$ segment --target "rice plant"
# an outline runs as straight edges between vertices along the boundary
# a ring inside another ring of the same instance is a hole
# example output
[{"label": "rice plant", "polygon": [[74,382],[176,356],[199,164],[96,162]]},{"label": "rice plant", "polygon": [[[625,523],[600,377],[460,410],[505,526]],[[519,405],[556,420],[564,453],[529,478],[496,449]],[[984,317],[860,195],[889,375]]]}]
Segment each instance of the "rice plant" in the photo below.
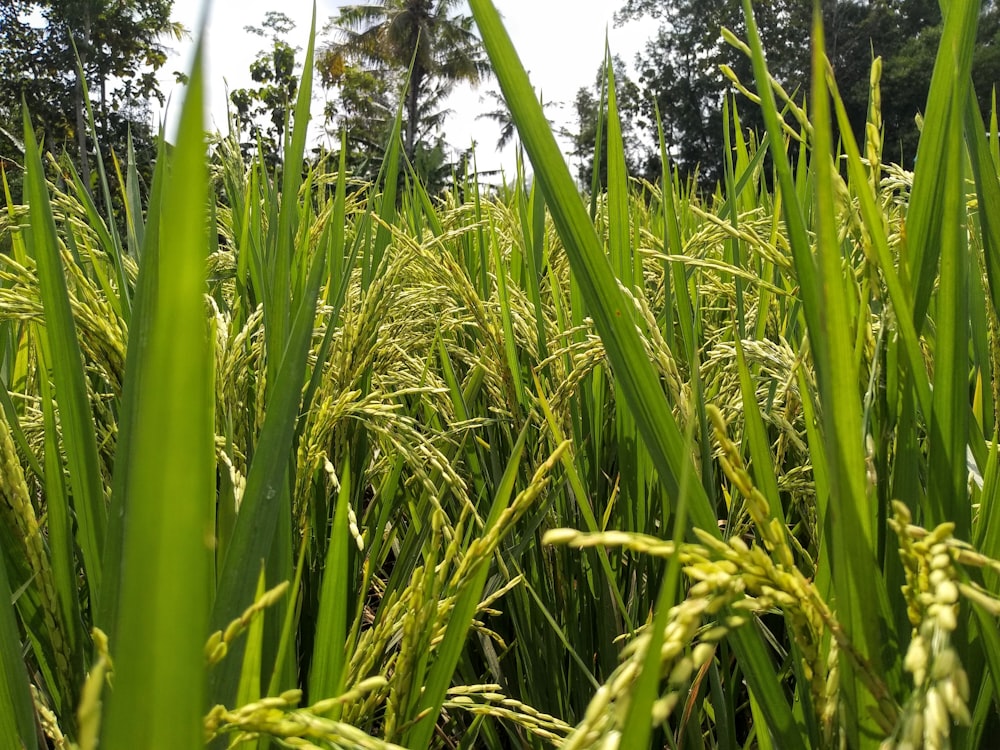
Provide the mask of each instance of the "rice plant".
[{"label": "rice plant", "polygon": [[[996,426],[1000,249],[1000,137],[995,110],[987,126],[969,93],[977,3],[953,0],[948,9],[914,172],[882,161],[880,60],[872,63],[867,129],[855,138],[816,23],[808,107],[772,81],[747,0],[748,39],[723,32],[735,55],[749,55],[756,73],[727,104],[725,181],[705,196],[671,172],[667,150],[657,185],[628,179],[610,65],[607,84],[609,185],[605,194],[581,197],[492,2],[469,2],[530,165],[499,191],[484,188],[474,171],[456,176],[450,192],[431,197],[402,158],[399,117],[375,184],[356,183],[336,158],[304,164],[314,32],[280,171],[243,156],[235,138],[204,134],[201,63],[196,60],[175,145],[162,148],[149,189],[141,188],[129,153],[113,171],[126,222],[102,213],[70,165],[40,151],[25,113],[25,197],[16,203],[8,187],[0,228],[12,247],[0,260],[0,747],[544,748],[980,748],[1000,727],[1000,544]],[[744,132],[739,108],[761,107],[767,132]]]}]

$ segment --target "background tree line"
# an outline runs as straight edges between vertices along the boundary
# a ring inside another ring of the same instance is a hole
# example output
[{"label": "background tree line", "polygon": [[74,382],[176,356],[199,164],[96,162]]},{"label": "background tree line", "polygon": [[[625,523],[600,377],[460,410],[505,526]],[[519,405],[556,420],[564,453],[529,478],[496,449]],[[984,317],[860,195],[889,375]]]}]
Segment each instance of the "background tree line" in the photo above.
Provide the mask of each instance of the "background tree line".
[{"label": "background tree line", "polygon": [[[0,6],[0,159],[16,185],[22,97],[48,150],[72,159],[85,183],[90,184],[94,142],[87,134],[85,98],[76,63],[77,53],[87,81],[101,147],[122,156],[130,132],[143,172],[155,154],[155,138],[147,104],[161,95],[155,75],[167,60],[165,43],[183,31],[169,19],[173,0],[5,0]],[[375,177],[396,112],[401,110],[403,155],[431,190],[442,188],[468,155],[449,146],[446,136],[447,97],[459,83],[483,83],[490,71],[464,0],[373,0],[365,5],[345,5],[326,25],[317,57],[317,74],[326,95],[323,116],[334,145],[345,132],[350,170],[360,179]],[[719,68],[727,63],[744,82],[752,80],[749,62],[720,39],[721,26],[743,35],[745,28],[740,0],[626,0],[616,15],[618,22],[651,18],[658,27],[636,58],[634,76],[622,58],[613,60],[630,168],[634,175],[655,178],[660,173],[655,112],[659,111],[670,155],[681,172],[710,189],[721,176],[723,148],[722,100],[732,87]],[[937,0],[822,0],[828,49],[851,118],[860,134],[867,113],[869,68],[873,54],[883,57],[882,104],[887,156],[910,166],[919,136],[915,118],[924,105],[942,20]],[[253,31],[265,44],[250,69],[251,85],[230,93],[232,125],[247,153],[260,147],[269,166],[277,168],[300,73],[299,50],[288,40],[295,24],[281,12],[269,12]],[[755,0],[754,8],[773,74],[802,101],[808,88],[811,0]],[[994,82],[1000,78],[1000,8],[996,0],[985,0],[982,10],[973,77],[981,106],[988,113]],[[575,99],[576,126],[570,134],[582,185],[590,186],[601,105],[602,71],[598,71],[594,86],[580,90]],[[514,133],[502,102],[495,95],[485,116],[498,122],[507,141]],[[743,126],[762,131],[757,108],[737,96]],[[597,166],[602,185],[607,165]]]},{"label": "background tree line", "polygon": [[[623,61],[617,59],[615,69],[631,167],[636,175],[654,178],[660,174],[654,103],[660,114],[670,155],[683,176],[697,175],[700,185],[710,189],[721,178],[724,153],[723,97],[733,88],[719,68],[727,63],[745,84],[753,81],[749,60],[721,40],[720,30],[723,26],[746,38],[741,0],[627,0],[615,17],[620,22],[651,18],[659,27],[636,58],[637,75],[630,79]],[[912,167],[919,135],[915,118],[924,108],[943,21],[938,0],[821,0],[827,48],[856,135],[860,135],[867,117],[870,67],[874,55],[883,57],[882,100],[886,158]],[[812,0],[756,0],[752,3],[772,74],[801,102],[809,88]],[[986,0],[982,6],[973,77],[979,102],[988,120],[992,91],[1000,76],[1000,9],[994,0]],[[594,88],[580,90],[575,102],[578,127],[574,137],[574,152],[580,160],[579,177],[584,185],[590,185],[603,71],[599,71]],[[743,127],[764,132],[759,110],[739,95],[736,99]],[[606,165],[599,165],[601,184],[606,180]]]},{"label": "background tree line", "polygon": [[[448,113],[443,103],[458,83],[482,83],[490,73],[464,0],[378,0],[367,5],[345,6],[326,26],[328,40],[318,57],[319,76],[328,94],[325,116],[330,133],[347,132],[348,162],[357,175],[370,177],[381,162],[388,130],[398,109],[402,105],[404,154],[430,188],[446,184],[452,168],[444,126]],[[625,59],[614,58],[618,98],[630,170],[635,175],[655,179],[661,173],[655,117],[658,110],[669,152],[680,172],[710,189],[721,176],[724,152],[722,102],[733,87],[720,70],[726,63],[743,82],[753,81],[749,60],[721,40],[721,27],[746,36],[741,0],[626,0],[616,15],[616,21],[653,20],[658,28],[635,59],[636,75],[630,75]],[[883,58],[882,107],[887,157],[911,166],[919,137],[916,117],[924,107],[942,22],[938,0],[821,0],[828,49],[856,135],[862,134],[868,108],[870,66],[874,55]],[[805,101],[809,77],[812,0],[754,0],[754,9],[773,75],[800,101]],[[600,111],[604,70],[598,70],[593,87],[580,89],[573,103],[577,124],[569,134],[582,186],[590,187]],[[982,7],[974,69],[975,88],[983,111],[988,115],[993,87],[1000,76],[1000,7],[995,0],[986,0]],[[480,116],[498,121],[503,144],[514,132],[502,102],[493,101],[494,108]],[[736,96],[743,127],[764,131],[757,107]],[[267,75],[277,78],[280,43],[276,41],[259,101],[274,93]],[[606,178],[606,163],[598,165],[601,186]],[[271,120],[281,120],[274,107]]]},{"label": "background tree line", "polygon": [[[464,0],[378,0],[364,5],[346,5],[327,23],[317,57],[317,72],[326,97],[323,115],[332,142],[340,144],[340,133],[346,134],[347,162],[352,174],[363,179],[373,179],[383,159],[385,146],[398,111],[402,110],[402,154],[430,190],[441,189],[449,180],[453,169],[461,166],[448,156],[453,152],[444,138],[445,100],[459,83],[479,84],[490,72],[470,14],[463,13]],[[296,90],[296,52],[285,39],[295,26],[285,14],[269,12],[261,27],[247,27],[248,31],[270,39],[270,45],[261,51],[250,70],[255,86],[234,91],[230,96],[244,151],[262,147],[267,161],[276,161]]]},{"label": "background tree line", "polygon": [[[0,5],[0,140],[0,154],[16,196],[20,182],[22,101],[26,104],[39,137],[51,153],[71,159],[85,184],[91,185],[95,141],[87,126],[87,85],[99,143],[109,164],[112,150],[122,159],[130,133],[142,174],[148,171],[156,151],[149,104],[153,97],[163,102],[156,75],[167,61],[166,42],[184,31],[170,20],[173,0],[4,0]],[[352,172],[361,179],[375,176],[398,106],[403,105],[403,153],[429,185],[442,185],[453,169],[442,128],[447,114],[443,102],[459,82],[478,83],[488,72],[488,64],[462,0],[378,0],[367,5],[345,6],[327,25],[317,60],[319,79],[327,93],[324,117],[334,143],[345,130]],[[246,27],[266,44],[250,67],[251,84],[231,92],[231,123],[246,153],[260,148],[267,164],[276,169],[301,74],[300,50],[288,40],[295,24],[281,12],[268,12],[259,26]]]},{"label": "background tree line", "polygon": [[149,114],[149,100],[162,97],[155,74],[167,61],[166,41],[180,37],[184,29],[170,20],[171,0],[5,0],[0,5],[0,156],[12,184],[19,185],[22,100],[27,105],[33,124],[48,150],[57,155],[66,154],[75,165],[85,185],[91,187],[94,140],[90,137],[84,83],[88,89],[99,143],[109,156],[111,148],[123,156],[130,131],[142,173],[147,170],[155,154],[154,136]]}]

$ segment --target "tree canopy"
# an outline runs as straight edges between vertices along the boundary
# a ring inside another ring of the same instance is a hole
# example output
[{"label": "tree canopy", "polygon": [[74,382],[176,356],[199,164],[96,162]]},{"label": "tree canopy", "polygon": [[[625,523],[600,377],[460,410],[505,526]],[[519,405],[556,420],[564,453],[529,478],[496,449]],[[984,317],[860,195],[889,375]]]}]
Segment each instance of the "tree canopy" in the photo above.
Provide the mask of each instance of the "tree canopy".
[{"label": "tree canopy", "polygon": [[[319,65],[324,81],[340,85],[342,92],[353,84],[362,84],[377,95],[376,101],[393,96],[394,92],[380,88],[371,76],[396,83],[404,90],[404,152],[411,163],[416,162],[420,143],[431,152],[440,145],[438,133],[445,114],[441,109],[444,100],[457,83],[467,82],[475,84],[488,74],[489,67],[471,17],[458,12],[461,0],[374,0],[370,4],[345,6],[330,23],[340,37],[320,51]],[[369,115],[354,103],[349,103],[338,113],[350,118]]]},{"label": "tree canopy", "polygon": [[152,144],[153,138],[148,117],[148,100],[161,96],[155,76],[167,59],[163,42],[167,36],[179,37],[184,29],[170,20],[171,0],[6,0],[0,6],[0,93],[0,123],[9,134],[0,137],[0,155],[17,163],[17,146],[11,135],[21,131],[19,122],[22,100],[26,103],[34,125],[54,154],[64,151],[76,159],[85,182],[89,183],[88,151],[94,146],[88,142],[83,82],[78,75],[77,59],[84,73],[102,146],[124,152],[128,131],[141,151]]},{"label": "tree canopy", "polygon": [[[608,112],[601,105],[601,92],[606,90],[607,79],[603,63],[597,74],[593,89],[580,88],[573,104],[579,130],[572,135],[573,149],[572,155],[578,160],[577,176],[581,184],[588,187],[593,184],[595,164],[594,159],[599,128],[602,135],[600,161],[597,167],[598,186],[602,189],[607,185],[607,156]],[[643,172],[646,166],[643,160],[648,158],[643,145],[642,133],[646,126],[645,115],[639,87],[628,75],[625,60],[615,55],[612,60],[618,111],[622,126],[625,149],[626,165],[630,173],[635,174]]]},{"label": "tree canopy", "polygon": [[[626,0],[615,17],[620,22],[645,18],[658,22],[657,30],[636,58],[638,98],[645,122],[641,124],[647,144],[656,143],[654,107],[659,110],[670,155],[683,174],[697,174],[703,186],[710,187],[722,176],[723,146],[722,101],[733,88],[720,69],[723,64],[730,66],[740,80],[749,84],[753,79],[749,61],[723,41],[720,31],[724,26],[745,39],[745,24],[741,0]],[[854,129],[860,135],[868,112],[869,71],[874,55],[883,58],[882,107],[887,156],[910,166],[919,136],[915,118],[924,108],[943,18],[937,0],[821,0],[827,48]],[[807,99],[813,0],[755,0],[752,5],[773,76],[800,102]],[[992,86],[1000,77],[1000,10],[994,0],[983,3],[973,77],[981,106],[988,113]],[[763,132],[757,107],[737,97],[743,126]],[[658,171],[655,150],[634,165],[641,172],[643,163]],[[593,107],[595,90],[580,93],[579,102]],[[589,126],[581,119],[581,137]]]},{"label": "tree canopy", "polygon": [[266,14],[261,26],[245,26],[245,31],[269,40],[270,47],[259,52],[249,71],[255,86],[237,89],[230,94],[236,128],[247,138],[240,144],[245,153],[260,144],[265,162],[272,167],[277,164],[288,119],[293,109],[299,81],[296,58],[297,50],[283,38],[295,28],[295,24],[286,14],[271,11]]}]

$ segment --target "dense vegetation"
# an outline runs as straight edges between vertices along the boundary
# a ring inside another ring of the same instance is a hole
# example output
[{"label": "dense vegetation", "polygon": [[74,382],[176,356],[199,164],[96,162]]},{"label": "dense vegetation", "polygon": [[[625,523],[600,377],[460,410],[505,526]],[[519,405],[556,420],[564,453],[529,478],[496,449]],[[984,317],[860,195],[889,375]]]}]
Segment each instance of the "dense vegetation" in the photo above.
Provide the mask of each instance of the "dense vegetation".
[{"label": "dense vegetation", "polygon": [[[8,196],[0,228],[12,245],[0,265],[0,747],[267,747],[977,748],[995,731],[1000,683],[997,372],[1000,361],[1000,136],[995,107],[984,124],[971,87],[978,4],[953,0],[942,30],[914,173],[884,161],[880,61],[871,68],[864,138],[858,143],[824,56],[822,25],[815,25],[808,113],[769,77],[748,0],[745,39],[727,33],[733,59],[749,57],[764,130],[742,128],[743,109],[727,103],[722,187],[707,196],[669,169],[657,181],[629,181],[613,65],[607,65],[607,190],[582,200],[492,2],[471,1],[478,28],[534,174],[490,193],[470,171],[436,199],[405,163],[403,110],[398,110],[376,182],[357,182],[339,159],[277,171],[241,150],[238,134],[205,142],[200,61],[195,64],[175,146],[161,148],[147,196],[128,152],[106,187],[128,208],[123,231],[96,206],[70,163],[43,156],[26,116],[24,201]],[[304,164],[314,48],[309,41],[281,163]]]},{"label": "dense vegetation", "polygon": [[[654,179],[661,169],[656,130],[658,110],[672,162],[685,176],[697,175],[701,185],[711,191],[724,177],[724,98],[733,95],[743,108],[744,127],[763,131],[760,109],[746,106],[747,99],[732,87],[732,77],[747,81],[753,76],[749,58],[735,58],[719,34],[720,27],[729,28],[742,38],[746,36],[741,0],[625,0],[616,17],[621,21],[643,20],[658,27],[636,58],[634,80],[619,74],[626,149],[633,172]],[[911,168],[920,134],[914,116],[924,110],[942,27],[941,5],[937,0],[869,1],[863,0],[820,0],[827,41],[827,55],[841,85],[841,96],[855,137],[863,141],[869,101],[868,72],[874,55],[882,59],[883,116],[886,159]],[[812,0],[772,0],[752,3],[772,75],[798,102],[808,99],[810,62],[809,26],[813,8]],[[1000,77],[1000,4],[989,0],[980,4],[972,67],[981,112],[989,114],[992,88]],[[574,103],[579,127],[574,138],[580,156],[580,175],[585,185],[590,185],[601,77],[595,90],[582,89]],[[602,185],[606,185],[606,170],[599,170]]]},{"label": "dense vegetation", "polygon": [[[0,7],[0,98],[0,158],[20,188],[20,165],[23,160],[20,117],[22,102],[31,110],[36,134],[55,155],[72,157],[85,186],[92,187],[91,163],[94,148],[100,142],[107,160],[112,149],[122,154],[131,138],[140,175],[148,179],[156,152],[155,135],[149,116],[149,100],[162,97],[155,74],[167,61],[166,43],[181,36],[183,28],[169,19],[173,0],[131,0],[113,3],[90,0],[7,0]],[[92,110],[98,130],[96,139],[87,130],[88,109]]]}]

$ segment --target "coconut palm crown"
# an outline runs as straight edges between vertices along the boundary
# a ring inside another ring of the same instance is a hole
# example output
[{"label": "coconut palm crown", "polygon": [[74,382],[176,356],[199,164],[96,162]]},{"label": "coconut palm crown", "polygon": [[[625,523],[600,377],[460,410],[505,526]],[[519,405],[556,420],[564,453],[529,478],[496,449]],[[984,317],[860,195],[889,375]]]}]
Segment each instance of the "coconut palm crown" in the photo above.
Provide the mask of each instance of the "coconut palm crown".
[{"label": "coconut palm crown", "polygon": [[330,23],[339,33],[340,39],[326,47],[321,54],[320,66],[338,67],[347,59],[380,71],[408,71],[404,90],[405,122],[404,147],[407,157],[412,161],[418,141],[426,130],[438,126],[441,118],[429,117],[425,106],[428,100],[439,102],[460,82],[476,84],[489,73],[489,67],[471,17],[457,12],[458,6],[466,4],[461,0],[378,0],[369,4],[345,6]]}]

